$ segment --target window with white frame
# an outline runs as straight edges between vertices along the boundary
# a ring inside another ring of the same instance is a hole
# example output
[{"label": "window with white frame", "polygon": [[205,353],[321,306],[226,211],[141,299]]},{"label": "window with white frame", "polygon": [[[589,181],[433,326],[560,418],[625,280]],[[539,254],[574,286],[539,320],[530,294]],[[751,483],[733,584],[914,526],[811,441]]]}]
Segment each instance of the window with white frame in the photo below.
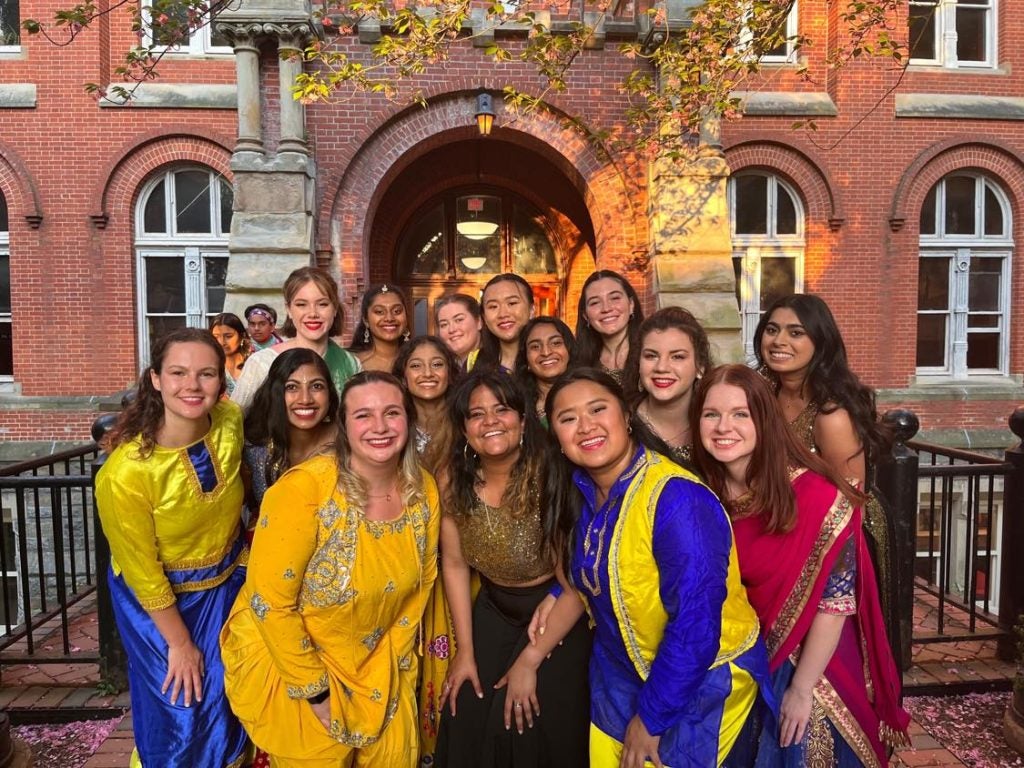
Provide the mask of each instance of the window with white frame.
[{"label": "window with white frame", "polygon": [[761,55],[761,63],[790,63],[794,61],[795,51],[795,44],[798,33],[798,15],[797,0],[794,0],[785,21],[783,32],[784,39]]},{"label": "window with white frame", "polygon": [[909,0],[909,43],[911,63],[936,65],[949,68],[992,67],[996,65],[996,46],[997,0]]},{"label": "window with white frame", "polygon": [[777,2],[773,0],[753,0],[744,15],[744,25],[740,31],[738,45],[739,49],[748,49],[755,55],[759,53],[761,62],[770,64],[789,63],[794,62],[798,29],[798,15],[797,0],[793,0],[785,19],[777,29],[779,37],[772,36],[775,44],[770,46],[766,36],[755,40],[753,28],[762,29],[767,27],[766,16],[770,14],[775,19],[779,11]]},{"label": "window with white frame", "polygon": [[20,46],[20,0],[0,0],[0,51],[9,50],[18,50]]},{"label": "window with white frame", "polygon": [[0,382],[13,380],[13,360],[12,305],[10,267],[9,214],[5,197],[0,192]]},{"label": "window with white frame", "polygon": [[799,197],[791,187],[776,175],[760,172],[742,172],[729,179],[729,193],[734,269],[736,277],[736,294],[742,321],[744,348],[748,359],[753,359],[753,342],[754,332],[762,314],[773,301],[782,296],[803,290],[803,266],[805,240],[804,213]]},{"label": "window with white frame", "polygon": [[1013,245],[1010,207],[1001,188],[983,175],[956,172],[943,178],[928,193],[921,210],[916,353],[916,367],[919,374],[963,378],[973,375],[1006,375],[1008,371],[1009,345],[1010,269]]},{"label": "window with white frame", "polygon": [[171,0],[157,0],[150,5],[142,5],[142,14],[143,37],[146,45],[153,45],[165,49],[168,53],[192,55],[224,55],[233,53],[233,48],[227,39],[214,31],[211,12],[198,16],[185,4]]},{"label": "window with white frame", "polygon": [[144,186],[136,209],[136,270],[138,282],[139,356],[142,366],[148,365],[150,346],[153,340],[171,330],[182,327],[207,327],[209,318],[223,311],[228,260],[228,239],[232,214],[233,193],[230,184],[214,170],[198,167],[179,167],[162,172]]}]

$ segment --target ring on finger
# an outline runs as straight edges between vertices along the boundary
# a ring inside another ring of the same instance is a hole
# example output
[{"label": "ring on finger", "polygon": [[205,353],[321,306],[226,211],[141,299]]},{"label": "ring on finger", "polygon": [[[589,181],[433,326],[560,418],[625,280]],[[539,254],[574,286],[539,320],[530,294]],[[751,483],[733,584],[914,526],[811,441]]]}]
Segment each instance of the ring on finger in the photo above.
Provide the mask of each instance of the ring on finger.
[{"label": "ring on finger", "polygon": [[522,704],[520,702],[516,702],[515,701],[514,706],[516,709],[520,709],[522,708]]}]

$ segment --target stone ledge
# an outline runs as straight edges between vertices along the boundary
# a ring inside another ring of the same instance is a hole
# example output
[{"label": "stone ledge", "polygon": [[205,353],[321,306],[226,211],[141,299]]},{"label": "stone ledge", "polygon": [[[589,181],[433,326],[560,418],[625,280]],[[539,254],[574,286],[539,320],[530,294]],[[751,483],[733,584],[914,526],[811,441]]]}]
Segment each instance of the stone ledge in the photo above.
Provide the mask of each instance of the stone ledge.
[{"label": "stone ledge", "polygon": [[35,108],[37,105],[37,88],[35,84],[25,83],[9,83],[5,84],[0,84],[0,108]]},{"label": "stone ledge", "polygon": [[744,115],[753,116],[823,117],[835,117],[838,113],[837,107],[829,95],[823,92],[760,92],[736,91],[731,95],[740,100],[740,107]]},{"label": "stone ledge", "polygon": [[121,410],[121,398],[127,390],[112,395],[94,396],[29,396],[0,394],[0,412],[7,411],[66,411],[105,412]]},{"label": "stone ledge", "polygon": [[1001,97],[970,94],[897,94],[895,98],[895,117],[902,118],[964,119],[1001,120],[1024,120],[1024,97]]},{"label": "stone ledge", "polygon": [[[1008,427],[1004,430],[990,429],[922,429],[912,439],[921,442],[930,443],[947,447],[973,451],[998,453],[1006,450],[1016,445],[1018,441]],[[996,458],[1002,458],[1000,453]]]},{"label": "stone ledge", "polygon": [[880,406],[884,404],[894,406],[907,401],[935,400],[946,401],[1024,401],[1024,389],[1020,376],[1004,377],[978,377],[967,380],[933,379],[919,378],[906,388],[889,388],[877,390],[877,400]]},{"label": "stone ledge", "polygon": [[101,108],[119,108],[123,107],[140,108],[201,109],[237,109],[237,89],[235,85],[221,84],[191,84],[141,83],[133,88],[126,86],[133,94],[131,99],[127,100],[119,96],[112,90],[116,85],[108,86],[106,93],[98,102]]}]

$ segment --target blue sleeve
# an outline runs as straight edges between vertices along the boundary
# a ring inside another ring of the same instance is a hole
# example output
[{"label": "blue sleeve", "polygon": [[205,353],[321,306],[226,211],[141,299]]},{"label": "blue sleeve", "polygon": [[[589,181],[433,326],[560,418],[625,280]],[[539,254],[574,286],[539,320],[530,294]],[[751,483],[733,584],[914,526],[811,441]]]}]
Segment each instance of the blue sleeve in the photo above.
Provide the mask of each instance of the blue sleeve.
[{"label": "blue sleeve", "polygon": [[661,599],[668,617],[664,635],[638,700],[637,713],[650,734],[658,736],[677,723],[692,702],[709,669],[717,656],[721,639],[721,613],[727,593],[726,583],[732,538],[726,514],[715,495],[701,485],[681,479],[668,480],[657,503],[653,528],[653,551],[659,574]]}]

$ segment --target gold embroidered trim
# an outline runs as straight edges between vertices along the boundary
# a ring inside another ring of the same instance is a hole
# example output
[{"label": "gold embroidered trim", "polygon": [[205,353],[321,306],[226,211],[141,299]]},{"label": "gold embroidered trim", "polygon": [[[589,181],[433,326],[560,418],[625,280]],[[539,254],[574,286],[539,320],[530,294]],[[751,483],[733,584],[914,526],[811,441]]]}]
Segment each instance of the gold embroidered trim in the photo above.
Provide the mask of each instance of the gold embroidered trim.
[{"label": "gold embroidered trim", "polygon": [[710,668],[715,668],[729,662],[733,661],[754,646],[760,633],[760,622],[756,621],[751,631],[745,639],[734,649],[718,655]]},{"label": "gold embroidered trim", "polygon": [[244,765],[246,757],[246,752],[244,749],[242,753],[238,758],[227,765],[226,768],[240,768]]},{"label": "gold embroidered trim", "polygon": [[324,672],[319,679],[314,682],[303,685],[296,685],[288,684],[286,687],[288,697],[294,699],[309,699],[329,689],[328,674]]},{"label": "gold embroidered trim", "polygon": [[857,721],[851,714],[831,684],[826,678],[822,677],[815,686],[813,693],[814,698],[818,701],[834,726],[856,755],[865,768],[883,768],[873,747],[867,736]]},{"label": "gold embroidered trim", "polygon": [[243,565],[242,560],[248,550],[243,548],[238,558],[219,575],[211,578],[198,581],[172,585],[172,589],[175,594],[198,592],[214,588],[224,583],[232,574],[239,565]]},{"label": "gold embroidered trim", "polygon": [[837,489],[835,499],[829,511],[825,516],[817,539],[808,555],[807,560],[793,589],[787,598],[772,629],[765,639],[770,658],[775,656],[784,640],[790,633],[811,597],[811,593],[818,575],[821,571],[823,558],[853,517],[854,510],[848,499]]},{"label": "gold embroidered trim", "polygon": [[221,494],[226,486],[224,482],[224,475],[219,458],[209,442],[209,434],[213,433],[213,426],[205,438],[201,441],[205,446],[210,457],[214,472],[216,481],[212,490],[208,492],[203,491],[197,472],[188,453],[188,446],[178,449],[179,460],[185,465],[185,475],[188,483],[196,497],[202,501],[211,501]]},{"label": "gold embroidered trim", "polygon": [[806,754],[806,765],[810,768],[832,768],[835,764],[835,739],[825,711],[818,699],[812,698],[812,706],[807,733]]},{"label": "gold embroidered trim", "polygon": [[236,542],[232,541],[218,551],[210,555],[200,558],[191,558],[163,564],[164,570],[168,572],[191,570],[207,567],[215,565],[225,558]]},{"label": "gold embroidered trim", "polygon": [[163,595],[157,597],[145,599],[136,596],[141,607],[148,612],[158,611],[175,605],[176,599],[173,594],[169,596]]}]

